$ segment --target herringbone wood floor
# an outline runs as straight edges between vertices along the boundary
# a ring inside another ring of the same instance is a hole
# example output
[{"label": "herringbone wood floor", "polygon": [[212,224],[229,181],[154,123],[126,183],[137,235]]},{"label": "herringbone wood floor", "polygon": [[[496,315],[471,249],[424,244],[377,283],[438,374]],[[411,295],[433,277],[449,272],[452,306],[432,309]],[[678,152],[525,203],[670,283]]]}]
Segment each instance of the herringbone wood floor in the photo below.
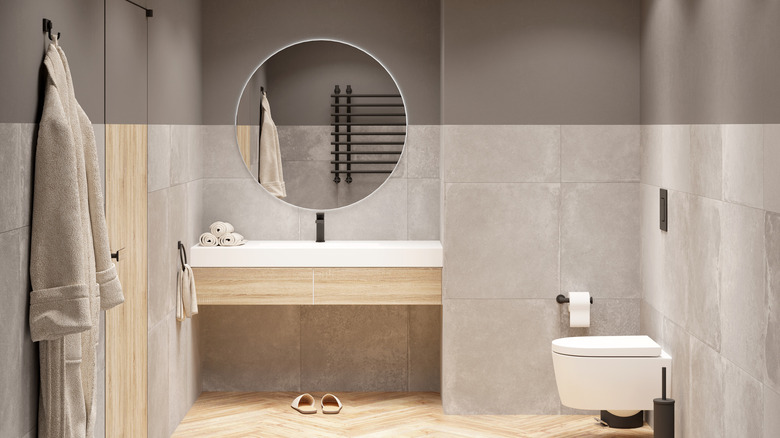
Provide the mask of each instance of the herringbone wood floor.
[{"label": "herringbone wood floor", "polygon": [[[485,415],[473,416],[443,415],[439,393],[337,393],[344,406],[340,414],[334,415],[313,414],[304,416],[290,408],[289,404],[299,394],[290,392],[204,392],[175,431],[174,437],[411,437],[426,436],[449,437],[513,437],[536,438],[561,437],[652,437],[652,430],[646,425],[642,429],[625,430],[609,429],[596,424],[592,416],[574,415]],[[319,400],[324,393],[313,393],[319,409]]]}]

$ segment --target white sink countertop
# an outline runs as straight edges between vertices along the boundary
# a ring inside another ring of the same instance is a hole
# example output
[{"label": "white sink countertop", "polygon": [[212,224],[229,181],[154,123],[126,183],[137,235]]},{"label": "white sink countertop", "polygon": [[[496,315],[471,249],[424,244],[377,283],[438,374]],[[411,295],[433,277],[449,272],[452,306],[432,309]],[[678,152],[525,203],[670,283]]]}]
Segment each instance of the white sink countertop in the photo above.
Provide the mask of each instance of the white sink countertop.
[{"label": "white sink countertop", "polygon": [[319,243],[311,241],[247,241],[245,245],[233,247],[203,247],[197,244],[190,249],[190,263],[192,267],[443,267],[443,249],[440,241],[328,241]]}]

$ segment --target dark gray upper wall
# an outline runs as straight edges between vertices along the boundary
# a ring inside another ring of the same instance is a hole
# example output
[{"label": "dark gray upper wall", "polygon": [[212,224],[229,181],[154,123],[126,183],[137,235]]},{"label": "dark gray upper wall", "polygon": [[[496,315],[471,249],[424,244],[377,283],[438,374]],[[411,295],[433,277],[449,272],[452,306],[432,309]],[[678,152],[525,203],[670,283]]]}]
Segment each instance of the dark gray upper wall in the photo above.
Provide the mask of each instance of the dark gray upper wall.
[{"label": "dark gray upper wall", "polygon": [[640,0],[496,0],[490,1],[458,0],[442,0],[443,51],[442,84],[442,119],[444,124],[638,124],[640,119],[639,87],[640,81]]},{"label": "dark gray upper wall", "polygon": [[780,1],[644,0],[642,4],[642,72],[641,95],[643,124],[657,124],[780,123],[780,27],[777,22],[780,17]]},{"label": "dark gray upper wall", "polygon": [[202,124],[202,107],[201,46],[202,42],[201,21],[201,0],[148,0],[148,6],[154,10],[154,17],[148,20],[148,74],[149,80],[148,115],[150,124]]},{"label": "dark gray upper wall", "polygon": [[147,103],[147,19],[143,10],[123,0],[106,0],[106,23],[108,31],[106,35],[106,91],[105,95],[106,115],[106,123],[115,124],[146,124],[148,119]]},{"label": "dark gray upper wall", "polygon": [[41,76],[43,72],[42,60],[49,42],[42,32],[42,18],[50,18],[53,22],[55,32],[61,32],[62,37],[60,42],[68,58],[73,78],[77,99],[93,123],[103,123],[103,91],[103,43],[103,0],[45,0],[29,1],[16,0],[2,2],[0,14],[0,51],[4,58],[0,72],[0,123],[38,123],[43,100]]},{"label": "dark gray upper wall", "polygon": [[203,124],[233,124],[237,102],[245,82],[260,62],[280,48],[302,40],[324,38],[346,41],[364,49],[379,59],[394,76],[407,99],[409,122],[415,124],[439,124],[440,86],[440,5],[438,0],[295,0],[233,1],[203,0]]},{"label": "dark gray upper wall", "polygon": [[[346,85],[351,85],[354,93],[397,94],[399,91],[391,77],[381,65],[369,55],[356,48],[342,43],[326,41],[315,41],[295,45],[276,54],[267,61],[251,79],[249,89],[242,97],[238,120],[239,124],[258,124],[260,96],[259,86],[264,85],[269,101],[274,122],[278,125],[328,125],[331,121],[331,95],[336,84],[340,85],[341,93],[346,93]],[[266,76],[265,82],[255,81],[255,76]],[[384,112],[397,112],[398,108],[379,109]],[[250,100],[246,98],[253,92]],[[375,110],[362,112],[378,112]]]}]

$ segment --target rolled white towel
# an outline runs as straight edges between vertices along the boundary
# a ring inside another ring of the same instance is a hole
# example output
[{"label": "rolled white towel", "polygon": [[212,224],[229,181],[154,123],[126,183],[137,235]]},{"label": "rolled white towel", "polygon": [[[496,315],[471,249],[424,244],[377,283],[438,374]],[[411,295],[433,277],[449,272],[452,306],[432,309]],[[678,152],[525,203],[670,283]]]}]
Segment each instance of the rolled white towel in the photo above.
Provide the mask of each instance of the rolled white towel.
[{"label": "rolled white towel", "polygon": [[200,245],[206,247],[213,247],[218,245],[219,241],[216,236],[209,232],[206,232],[200,235],[199,241]]},{"label": "rolled white towel", "polygon": [[219,246],[237,246],[242,245],[246,243],[246,241],[242,235],[238,233],[229,233],[224,235],[219,238]]},{"label": "rolled white towel", "polygon": [[216,221],[210,225],[210,231],[215,237],[219,238],[226,234],[234,232],[234,227],[229,223],[220,221]]}]

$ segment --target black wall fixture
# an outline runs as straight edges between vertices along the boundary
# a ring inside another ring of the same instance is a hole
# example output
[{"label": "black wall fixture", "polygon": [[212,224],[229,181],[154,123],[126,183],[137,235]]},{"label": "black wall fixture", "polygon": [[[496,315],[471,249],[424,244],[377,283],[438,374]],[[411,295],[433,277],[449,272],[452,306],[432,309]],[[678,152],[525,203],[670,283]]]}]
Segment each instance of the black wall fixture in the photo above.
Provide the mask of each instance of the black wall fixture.
[{"label": "black wall fixture", "polygon": [[668,231],[668,193],[666,189],[660,189],[660,229],[663,231]]}]

